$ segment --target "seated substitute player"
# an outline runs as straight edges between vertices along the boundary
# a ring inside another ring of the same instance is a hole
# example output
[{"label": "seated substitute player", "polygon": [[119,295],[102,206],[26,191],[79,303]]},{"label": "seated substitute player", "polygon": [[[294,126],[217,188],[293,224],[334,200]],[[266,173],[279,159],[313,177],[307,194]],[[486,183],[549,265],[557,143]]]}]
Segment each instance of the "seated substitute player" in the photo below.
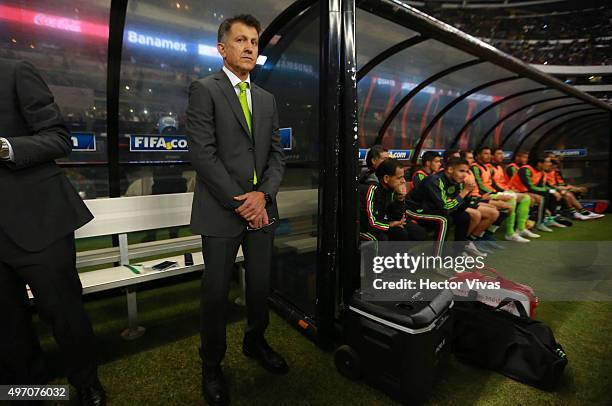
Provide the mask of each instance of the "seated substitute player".
[{"label": "seated substitute player", "polygon": [[403,165],[398,160],[390,158],[381,162],[376,171],[376,176],[381,181],[377,184],[360,185],[360,238],[364,240],[387,241],[420,241],[425,239],[426,235],[425,230],[414,222],[407,222],[404,215],[400,214],[399,219],[389,219],[389,213],[394,211],[389,209],[394,205],[395,192],[405,195],[405,182]]},{"label": "seated substitute player", "polygon": [[[476,186],[473,182],[464,182],[468,169],[467,160],[460,158],[450,158],[446,164],[445,170],[428,176],[412,191],[407,200],[407,218],[415,221],[420,225],[426,228],[433,228],[435,232],[435,243],[434,255],[441,255],[448,228],[452,225],[455,225],[454,241],[467,241],[471,221],[470,216],[466,211],[469,200],[469,196]],[[474,255],[482,254],[470,240],[465,247],[465,251]]]},{"label": "seated substitute player", "polygon": [[447,162],[452,158],[459,158],[460,156],[460,150],[456,148],[452,148],[444,151],[442,155],[442,165],[439,170],[439,172],[441,172],[445,169],[446,165]]},{"label": "seated substitute player", "polygon": [[[508,190],[503,167],[500,165],[496,166],[491,163],[492,157],[490,147],[481,147],[477,150],[476,159],[472,165],[471,169],[475,177],[480,193],[486,196],[488,194],[490,199],[489,203],[501,210],[507,210],[508,216],[505,222],[505,240],[523,243],[530,242],[526,237],[537,238],[540,236],[526,229],[526,222],[528,218],[531,201],[530,197],[525,194],[517,193]],[[499,155],[499,159],[503,160],[503,151],[498,149]]]},{"label": "seated substitute player", "polygon": [[581,187],[577,187],[567,184],[561,173],[559,168],[560,164],[558,157],[553,154],[551,156],[551,169],[545,173],[546,179],[548,185],[558,190],[562,197],[567,213],[573,218],[579,220],[589,220],[604,217],[604,215],[595,213],[585,209],[578,200],[573,192],[581,193],[585,193],[587,188]]},{"label": "seated substitute player", "polygon": [[[510,188],[516,192],[528,193],[533,201],[538,205],[538,212],[536,224],[536,229],[546,232],[553,232],[544,222],[544,213],[546,209],[551,212],[555,210],[557,204],[561,199],[561,195],[554,189],[548,186],[545,179],[544,172],[550,168],[551,164],[550,157],[541,156],[535,159],[531,160],[530,164],[524,165],[515,173],[510,182]],[[564,226],[553,221],[548,224],[563,228]]]},{"label": "seated substitute player", "polygon": [[[505,172],[506,174],[506,179],[508,184],[512,178],[518,171],[522,166],[527,165],[529,158],[529,153],[526,151],[518,151],[514,157],[514,161],[506,166]],[[503,150],[502,153],[503,155]]]},{"label": "seated substitute player", "polygon": [[[505,188],[507,192],[515,192],[510,187],[510,180],[520,167],[528,163],[529,153],[525,151],[519,151],[514,158],[514,162],[509,164],[505,167],[503,167],[504,153],[500,147],[495,149],[494,157],[495,165],[494,164],[495,173],[494,177],[497,184]],[[525,226],[526,230],[531,231],[531,228],[535,225],[535,221],[527,218]],[[530,208],[536,204],[529,194],[523,194],[530,198]],[[533,232],[531,237],[525,233],[526,235],[521,237],[528,238],[537,238]],[[521,195],[519,192],[517,195]]]},{"label": "seated substitute player", "polygon": [[427,233],[425,229],[417,224],[415,220],[406,219],[406,215],[407,205],[406,201],[407,195],[407,182],[398,184],[400,185],[395,189],[393,202],[387,207],[387,216],[390,221],[405,220],[404,229],[406,234],[402,240],[419,241],[424,241],[428,239]]},{"label": "seated substitute player", "polygon": [[426,151],[421,158],[421,167],[414,172],[412,178],[413,188],[417,186],[423,179],[433,173],[437,173],[440,169],[442,164],[440,155],[434,151]]},{"label": "seated substitute player", "polygon": [[[507,216],[506,212],[502,212],[496,207],[489,203],[490,199],[490,194],[481,195],[478,186],[472,191],[467,211],[472,218],[472,223],[476,222],[476,225],[469,231],[468,240],[474,241],[477,248],[489,252],[494,248],[502,249],[504,248],[495,242],[494,233]],[[470,166],[474,163],[473,153],[470,150],[460,151],[460,156],[467,161]],[[476,183],[475,177],[472,171],[469,170],[465,180]],[[476,212],[480,214],[479,219],[474,217]]]},{"label": "seated substitute player", "polygon": [[370,148],[367,153],[366,157],[366,161],[367,169],[362,172],[359,179],[359,183],[364,184],[378,184],[378,179],[376,176],[376,170],[381,163],[389,157],[388,150],[377,144]]}]

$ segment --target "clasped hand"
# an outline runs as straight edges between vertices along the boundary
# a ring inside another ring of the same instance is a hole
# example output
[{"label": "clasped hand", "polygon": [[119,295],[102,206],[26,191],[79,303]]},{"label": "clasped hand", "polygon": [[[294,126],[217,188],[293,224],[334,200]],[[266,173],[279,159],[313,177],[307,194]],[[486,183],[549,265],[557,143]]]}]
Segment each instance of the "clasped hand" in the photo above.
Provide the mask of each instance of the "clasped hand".
[{"label": "clasped hand", "polygon": [[261,228],[269,224],[267,212],[265,208],[266,202],[264,193],[257,191],[253,191],[234,197],[235,200],[244,202],[234,211],[246,220],[251,228]]}]

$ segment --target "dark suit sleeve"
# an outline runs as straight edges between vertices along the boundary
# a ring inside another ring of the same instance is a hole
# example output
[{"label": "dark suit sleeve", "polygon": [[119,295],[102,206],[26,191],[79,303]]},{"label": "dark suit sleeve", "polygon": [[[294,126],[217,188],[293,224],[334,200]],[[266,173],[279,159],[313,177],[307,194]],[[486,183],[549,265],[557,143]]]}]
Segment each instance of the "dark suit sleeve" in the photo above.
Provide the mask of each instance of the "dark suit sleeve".
[{"label": "dark suit sleeve", "polygon": [[272,134],[270,151],[268,157],[268,161],[261,180],[258,190],[268,194],[274,199],[277,193],[285,171],[285,157],[280,138],[278,110],[275,98],[273,98],[274,107],[273,122],[273,134]]},{"label": "dark suit sleeve", "polygon": [[458,193],[453,199],[447,195],[446,188],[441,179],[438,179],[437,184],[434,182],[424,182],[423,185],[426,189],[426,193],[429,195],[429,199],[435,208],[446,215],[448,215],[462,207],[464,200]]},{"label": "dark suit sleeve", "polygon": [[16,66],[15,75],[15,84],[17,100],[21,113],[32,133],[32,136],[5,137],[12,146],[14,157],[12,162],[6,163],[9,168],[20,169],[48,162],[68,156],[72,149],[70,134],[64,123],[59,107],[55,102],[52,94],[45,82],[33,65],[28,62],[21,62]]},{"label": "dark suit sleeve", "polygon": [[217,149],[214,116],[214,103],[208,89],[201,82],[195,81],[190,86],[187,114],[186,132],[189,144],[189,153],[191,164],[195,169],[198,176],[223,207],[230,209],[237,209],[242,203],[233,199],[234,197],[244,194],[243,190],[229,174],[223,163],[217,156]]}]

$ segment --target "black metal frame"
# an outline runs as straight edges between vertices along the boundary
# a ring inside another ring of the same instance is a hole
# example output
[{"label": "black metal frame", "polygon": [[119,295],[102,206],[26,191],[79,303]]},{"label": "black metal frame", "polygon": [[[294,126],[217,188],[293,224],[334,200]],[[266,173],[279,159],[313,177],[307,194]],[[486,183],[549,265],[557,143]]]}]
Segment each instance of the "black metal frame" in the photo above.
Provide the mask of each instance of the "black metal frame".
[{"label": "black metal frame", "polygon": [[483,145],[486,140],[497,127],[508,119],[517,114],[535,105],[552,101],[564,99],[570,99],[572,96],[567,96],[557,96],[535,101],[522,106],[514,110],[506,115],[502,117],[492,126],[487,130],[481,138],[477,146],[477,148]]},{"label": "black metal frame", "polygon": [[[577,122],[571,123],[574,121],[580,121],[585,114],[579,114],[583,112],[578,111],[574,112],[565,113],[564,118],[567,118],[560,123],[563,123],[572,125],[578,125],[578,128],[580,123],[575,123]],[[554,125],[547,129],[542,130],[543,132],[541,136],[533,143],[532,147],[536,145],[544,135],[557,128],[559,128],[559,123],[553,123]],[[524,144],[524,141],[521,141],[520,145]],[[515,151],[518,151],[518,148],[515,148]],[[549,124],[552,122],[550,121],[547,123]],[[575,126],[570,127],[573,129]],[[578,113],[578,115],[574,114]],[[529,136],[532,137],[532,135]]]},{"label": "black metal frame", "polygon": [[320,139],[321,167],[319,179],[319,231],[316,292],[317,299],[315,316],[318,330],[317,344],[324,348],[331,346],[334,324],[336,275],[338,271],[338,245],[339,199],[338,193],[339,187],[339,147],[342,130],[342,112],[338,107],[342,102],[341,58],[342,50],[342,19],[341,0],[327,0],[320,2],[320,98],[319,108],[320,118]]},{"label": "black metal frame", "polygon": [[[511,76],[490,81],[482,84],[465,92],[446,105],[429,123],[421,134],[418,145],[422,146],[433,129],[446,113],[463,100],[475,93],[484,89],[498,84],[520,79],[520,76]],[[416,147],[411,161],[415,164],[420,154],[420,148]]]},{"label": "black metal frame", "polygon": [[456,135],[449,147],[454,148],[461,138],[461,137],[470,126],[487,112],[496,107],[508,101],[521,96],[528,94],[546,90],[550,88],[544,87],[541,87],[522,91],[517,93],[511,94],[491,104],[484,108],[468,120]]},{"label": "black metal frame", "polygon": [[[595,114],[584,118],[588,120],[592,120],[592,122],[588,121],[586,122],[583,121],[581,126],[577,127],[576,131],[572,133],[572,137],[580,138],[584,136],[589,132],[594,130],[595,126],[605,126],[609,135],[609,130],[612,120],[609,115],[601,116]],[[549,137],[547,141],[554,145],[558,137]],[[541,146],[546,146],[546,144],[541,144]]]},{"label": "black metal frame", "polygon": [[598,119],[594,119],[593,122],[587,123],[587,125],[582,125],[584,126],[578,127],[573,135],[577,137],[580,137],[584,135],[588,130],[592,130],[592,129],[595,125],[599,125],[604,123],[608,123],[609,121],[610,120],[602,117]]},{"label": "black metal frame", "polygon": [[109,18],[109,32],[107,62],[107,85],[106,83],[107,97],[106,101],[107,107],[107,143],[108,167],[109,197],[120,197],[120,175],[119,148],[119,113],[120,81],[121,64],[123,44],[123,39],[128,0],[112,0]]},{"label": "black metal frame", "polygon": [[[319,18],[318,6],[318,2],[314,1],[298,1],[300,7],[296,7],[292,8],[291,13],[282,12],[283,18],[274,20],[276,32],[272,33],[268,28],[263,32],[271,39],[275,34],[283,33],[282,39],[268,52],[266,64],[275,65],[288,47],[292,45],[293,41],[301,32],[302,26],[311,23],[310,18]],[[257,82],[266,82],[271,71],[258,66],[251,73],[251,78]],[[260,54],[264,52],[269,43],[269,39],[261,49]],[[307,8],[302,8],[306,5],[310,6]],[[294,2],[291,7],[296,6]]]},{"label": "black metal frame", "polygon": [[360,269],[359,242],[359,209],[358,178],[358,110],[357,79],[353,72],[357,69],[356,46],[355,48],[356,9],[354,0],[343,0],[342,59],[343,63],[342,76],[343,101],[342,112],[342,131],[340,155],[340,241],[341,255],[339,259],[340,267],[340,289],[338,289],[338,296],[342,302],[338,305],[346,304],[359,283],[359,273],[354,270]]},{"label": "black metal frame", "polygon": [[[515,152],[518,151],[525,141],[533,134],[538,130],[544,126],[552,122],[569,114],[577,113],[597,109],[594,107],[589,107],[587,108],[569,112],[565,112],[558,115],[552,117],[544,121],[536,126],[532,129],[523,137],[521,139],[517,144],[516,149],[515,147]],[[579,103],[578,105],[583,104]]]},{"label": "black metal frame", "polygon": [[[552,127],[546,130],[534,143],[534,145],[538,143],[541,139],[550,135],[554,135],[555,130],[562,127],[567,126],[565,132],[569,132],[574,134],[574,131],[582,131],[583,128],[588,127],[584,124],[591,124],[591,122],[584,123],[581,119],[591,117],[591,114],[580,114],[577,116],[569,117],[574,113],[569,113],[567,119],[561,123],[557,123]],[[607,118],[603,117],[595,120],[597,122],[604,120],[608,120]],[[608,113],[602,112],[598,112],[598,114],[606,115]]]},{"label": "black metal frame", "polygon": [[549,113],[553,111],[570,107],[573,107],[581,105],[587,105],[583,102],[577,102],[575,103],[571,103],[553,107],[546,109],[528,117],[524,120],[519,123],[505,136],[500,145],[502,148],[506,143],[514,134],[517,131],[524,125],[530,121],[545,114]]},{"label": "black metal frame", "polygon": [[485,61],[478,59],[473,59],[447,68],[429,77],[420,83],[407,94],[399,101],[388,115],[380,129],[374,144],[380,144],[389,126],[405,105],[423,89],[430,84],[439,79],[451,73],[485,62]]},{"label": "black metal frame", "polygon": [[259,44],[259,54],[263,53],[266,47],[274,36],[290,22],[294,18],[305,11],[317,2],[317,0],[297,0],[279,14],[266,28],[260,35]]},{"label": "black metal frame", "polygon": [[365,76],[374,68],[381,63],[392,56],[406,49],[422,42],[429,38],[421,35],[416,35],[390,47],[377,55],[369,61],[362,67],[358,70],[357,75],[357,83]]},{"label": "black metal frame", "polygon": [[[609,165],[608,166],[608,196],[609,200],[612,200],[612,165],[609,164],[612,162],[612,146],[609,148],[608,161]],[[610,120],[611,124],[612,122],[612,113],[609,114]],[[612,141],[611,139],[610,141],[610,145],[612,145]],[[610,208],[607,210],[610,211]],[[612,137],[612,133],[610,136]],[[611,128],[610,125],[609,128]]]},{"label": "black metal frame", "polygon": [[531,150],[537,150],[540,146],[549,136],[553,135],[556,130],[571,122],[572,121],[576,121],[599,114],[607,114],[604,112],[600,112],[596,113],[593,113],[582,115],[578,117],[569,118],[566,120],[561,122],[545,132],[538,140],[534,145]]}]

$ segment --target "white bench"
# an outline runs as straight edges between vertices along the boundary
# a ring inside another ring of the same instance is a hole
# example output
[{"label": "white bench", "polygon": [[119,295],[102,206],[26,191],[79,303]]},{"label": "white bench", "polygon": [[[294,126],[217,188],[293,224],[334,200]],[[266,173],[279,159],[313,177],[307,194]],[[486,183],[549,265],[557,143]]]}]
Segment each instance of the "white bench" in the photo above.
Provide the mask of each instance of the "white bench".
[{"label": "white bench", "polygon": [[[173,194],[99,199],[84,201],[94,216],[94,220],[76,231],[75,238],[79,239],[103,236],[118,235],[119,247],[85,251],[77,253],[77,268],[116,263],[121,265],[79,273],[84,294],[122,288],[126,289],[128,321],[128,327],[121,335],[127,339],[133,339],[142,335],[146,329],[138,325],[136,286],[142,283],[203,270],[204,266],[201,250],[201,236],[193,236],[129,245],[127,233],[189,225],[190,220],[193,193]],[[280,218],[285,219],[306,216],[316,215],[318,206],[318,192],[315,188],[280,191],[277,196]],[[139,262],[143,267],[136,267],[138,273],[125,266],[134,260],[148,257],[195,250],[201,251],[193,253],[194,265],[185,266],[184,255],[172,256],[145,262]],[[288,239],[286,247],[295,249],[299,252],[316,249],[316,238],[308,237],[303,240]],[[164,271],[146,271],[145,267],[165,260],[177,262],[177,266]],[[241,284],[244,285],[244,270],[241,265],[243,261],[242,249],[237,254],[236,261],[241,269]],[[279,238],[279,245],[284,246],[283,239]]]}]

